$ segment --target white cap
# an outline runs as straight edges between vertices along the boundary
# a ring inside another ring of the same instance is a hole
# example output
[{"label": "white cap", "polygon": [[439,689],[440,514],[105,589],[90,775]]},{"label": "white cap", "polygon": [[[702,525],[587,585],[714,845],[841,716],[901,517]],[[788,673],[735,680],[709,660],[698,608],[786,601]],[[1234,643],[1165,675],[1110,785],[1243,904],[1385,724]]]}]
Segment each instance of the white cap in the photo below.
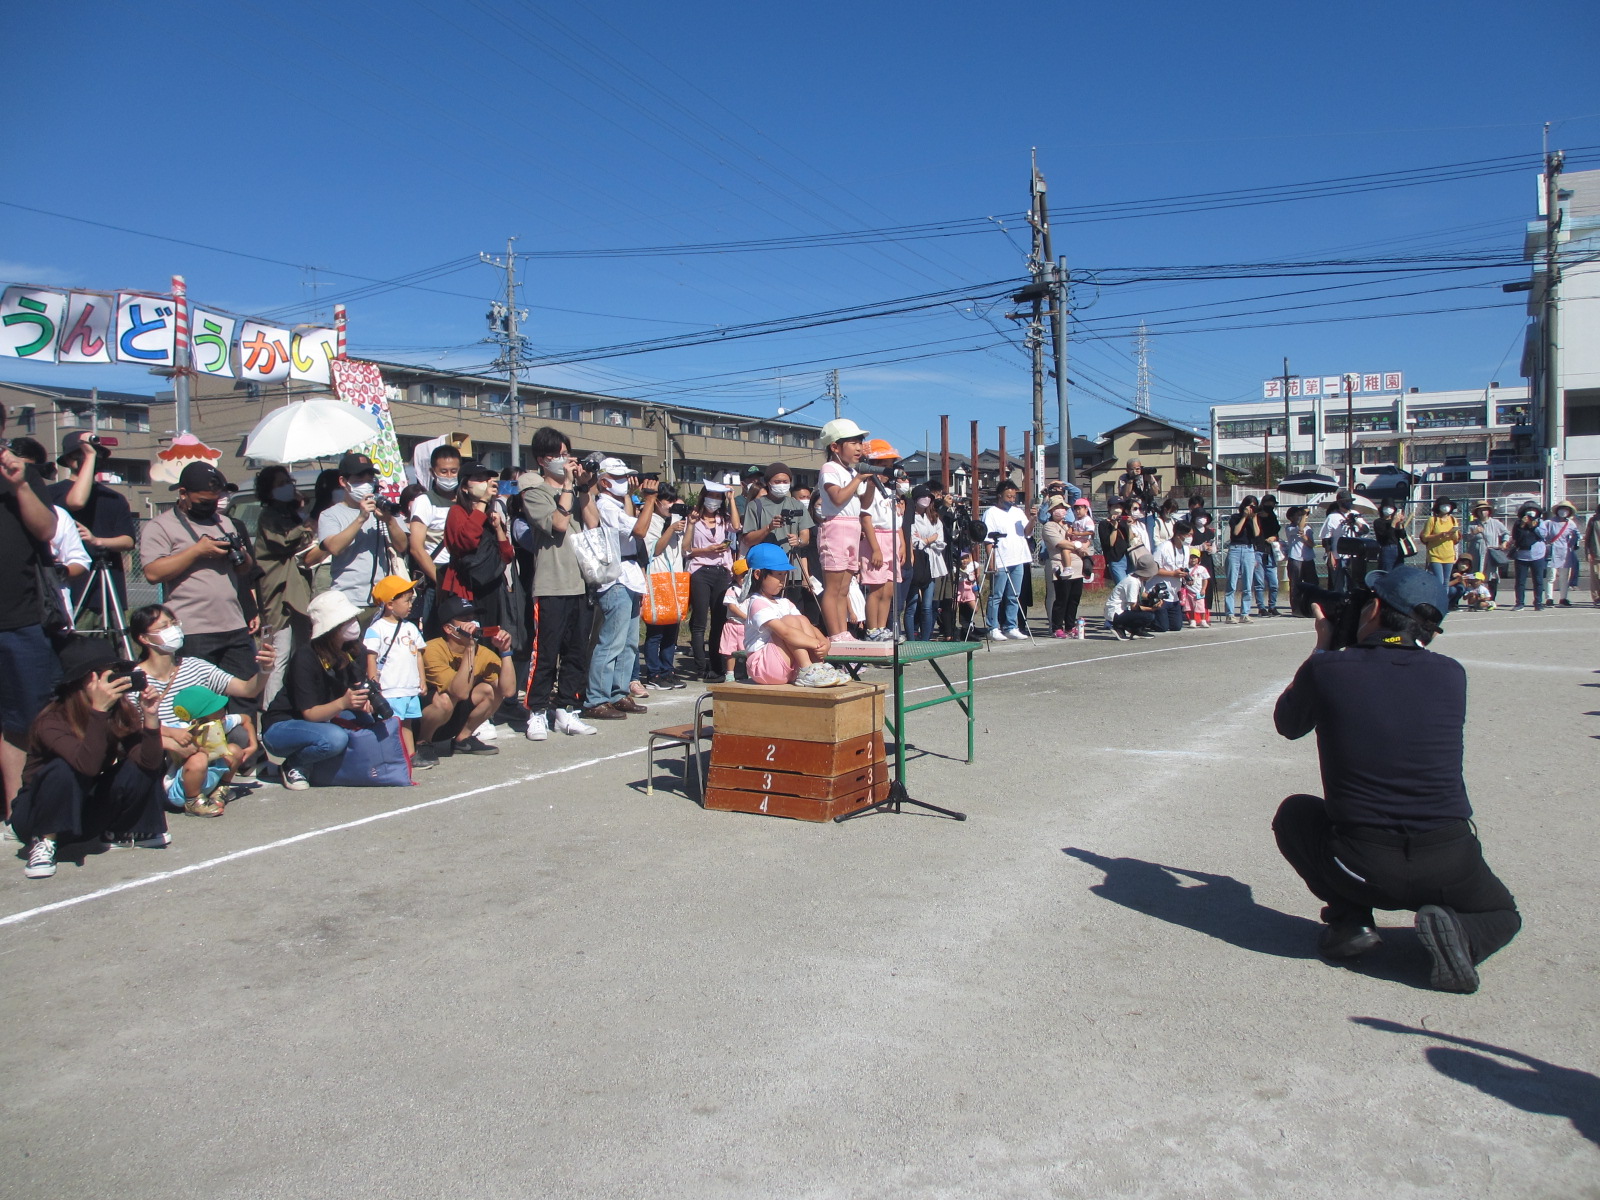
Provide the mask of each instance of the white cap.
[{"label": "white cap", "polygon": [[819,438],[821,444],[826,447],[838,441],[866,437],[869,431],[861,429],[854,421],[847,418],[835,418],[823,426]]},{"label": "white cap", "polygon": [[603,475],[625,477],[633,473],[632,469],[628,467],[626,463],[616,457],[607,457],[602,459],[599,465],[599,473]]}]

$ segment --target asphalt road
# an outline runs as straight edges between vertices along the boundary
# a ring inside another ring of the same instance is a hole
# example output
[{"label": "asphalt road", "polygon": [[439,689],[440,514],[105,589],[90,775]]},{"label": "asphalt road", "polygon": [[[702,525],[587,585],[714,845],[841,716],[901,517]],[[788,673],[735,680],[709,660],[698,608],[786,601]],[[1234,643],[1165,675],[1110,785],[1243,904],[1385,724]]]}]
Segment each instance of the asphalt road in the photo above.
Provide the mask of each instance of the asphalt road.
[{"label": "asphalt road", "polygon": [[913,716],[913,795],[971,813],[966,824],[907,813],[826,826],[701,810],[670,789],[643,796],[642,727],[683,719],[685,697],[593,738],[503,742],[499,757],[443,764],[412,790],[262,791],[214,821],[177,817],[171,849],[94,854],[37,883],[9,863],[0,881],[0,994],[9,1035],[0,1051],[0,1195],[66,1197],[1257,1197],[1600,1197],[1600,1003],[1594,935],[1600,612],[1581,610],[1453,616],[1438,649],[1467,663],[1471,685],[1467,772],[1489,860],[1517,895],[1527,925],[1469,998],[1427,990],[1425,956],[1399,913],[1384,947],[1355,970],[1325,966],[1312,952],[1317,904],[1275,854],[1267,822],[1282,795],[1317,788],[1314,746],[1274,735],[1271,702],[1309,647],[1308,623],[1283,619],[1141,642],[1015,643],[981,655],[979,763],[966,767],[953,705]]}]

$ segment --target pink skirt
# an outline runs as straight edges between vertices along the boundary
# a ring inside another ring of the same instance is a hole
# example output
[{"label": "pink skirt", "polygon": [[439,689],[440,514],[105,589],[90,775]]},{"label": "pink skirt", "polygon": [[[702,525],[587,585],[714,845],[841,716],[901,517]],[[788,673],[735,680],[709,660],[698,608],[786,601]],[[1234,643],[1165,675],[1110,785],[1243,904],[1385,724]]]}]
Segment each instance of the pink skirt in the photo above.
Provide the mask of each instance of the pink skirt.
[{"label": "pink skirt", "polygon": [[896,535],[888,530],[874,530],[883,558],[882,566],[875,568],[870,565],[870,547],[864,535],[860,541],[860,582],[863,587],[882,585],[898,579],[898,564],[896,560]]},{"label": "pink skirt", "polygon": [[739,653],[744,650],[746,629],[744,622],[736,620],[730,616],[722,630],[718,652],[724,655]]},{"label": "pink skirt", "polygon": [[776,685],[793,683],[798,673],[798,667],[790,658],[782,646],[775,642],[769,642],[760,645],[753,650],[746,660],[747,672],[751,682],[759,684]]}]

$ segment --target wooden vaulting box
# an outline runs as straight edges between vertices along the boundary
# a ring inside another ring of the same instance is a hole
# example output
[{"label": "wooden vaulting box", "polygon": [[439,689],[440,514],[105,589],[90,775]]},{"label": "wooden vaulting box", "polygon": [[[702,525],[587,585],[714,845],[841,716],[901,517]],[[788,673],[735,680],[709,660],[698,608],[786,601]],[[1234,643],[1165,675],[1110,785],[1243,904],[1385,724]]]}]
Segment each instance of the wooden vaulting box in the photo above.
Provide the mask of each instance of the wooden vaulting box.
[{"label": "wooden vaulting box", "polygon": [[705,804],[708,809],[757,813],[821,822],[886,798],[889,784],[883,735],[884,688],[862,683],[824,689],[740,684],[712,685],[714,730]]}]

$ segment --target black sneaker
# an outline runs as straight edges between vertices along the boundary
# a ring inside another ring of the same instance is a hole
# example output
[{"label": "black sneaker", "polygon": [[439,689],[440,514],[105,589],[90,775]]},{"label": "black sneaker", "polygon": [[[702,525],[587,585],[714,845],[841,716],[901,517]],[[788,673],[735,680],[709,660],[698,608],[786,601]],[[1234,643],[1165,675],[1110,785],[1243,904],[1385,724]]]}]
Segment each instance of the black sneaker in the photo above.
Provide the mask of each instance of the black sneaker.
[{"label": "black sneaker", "polygon": [[424,742],[418,744],[412,757],[412,770],[425,770],[436,766],[439,760],[437,754],[430,743]]},{"label": "black sneaker", "polygon": [[1126,629],[1120,628],[1114,628],[1115,636],[1120,640],[1133,640],[1134,634]]},{"label": "black sneaker", "polygon": [[1425,905],[1417,910],[1415,925],[1417,934],[1432,958],[1430,986],[1437,990],[1466,994],[1474,993],[1479,988],[1479,977],[1471,958],[1467,935],[1458,917],[1451,909],[1435,905]]},{"label": "black sneaker", "polygon": [[1332,959],[1348,959],[1357,957],[1381,944],[1381,937],[1371,925],[1359,924],[1333,923],[1324,926],[1318,937],[1318,949],[1323,956]]},{"label": "black sneaker", "polygon": [[646,686],[659,690],[678,690],[686,688],[686,684],[674,674],[668,673],[645,679]]},{"label": "black sneaker", "polygon": [[1138,630],[1135,636],[1142,639],[1154,639],[1157,635],[1153,632],[1149,630]]},{"label": "black sneaker", "polygon": [[474,735],[455,741],[454,749],[456,753],[474,755],[494,755],[499,753],[498,748],[483,742]]}]

